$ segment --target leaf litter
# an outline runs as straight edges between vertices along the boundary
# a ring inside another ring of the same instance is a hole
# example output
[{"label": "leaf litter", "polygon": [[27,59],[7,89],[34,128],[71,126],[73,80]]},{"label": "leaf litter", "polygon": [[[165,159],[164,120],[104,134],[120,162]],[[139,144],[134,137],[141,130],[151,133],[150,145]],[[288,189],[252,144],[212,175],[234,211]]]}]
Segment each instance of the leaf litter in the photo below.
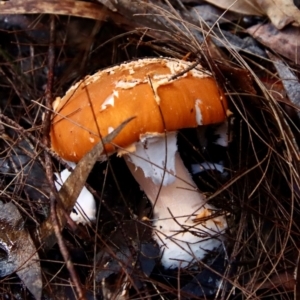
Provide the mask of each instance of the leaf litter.
[{"label": "leaf litter", "polygon": [[14,203],[10,202],[4,204],[4,203],[0,201],[0,248],[6,252],[6,257],[0,260],[0,276],[3,277],[16,272],[25,285],[35,298],[36,299],[41,299],[42,293],[42,278],[40,262],[38,253],[34,243],[30,235],[25,226],[25,222]]},{"label": "leaf litter", "polygon": [[[267,20],[266,12],[261,12],[260,18],[233,17],[228,23],[220,14],[221,22],[201,15],[201,9],[194,9],[195,1],[130,1],[122,0],[116,1],[100,1],[106,8],[105,18],[109,23],[99,23],[94,27],[95,39],[84,48],[85,38],[79,38],[79,43],[72,43],[73,51],[69,52],[65,44],[66,38],[58,41],[57,76],[59,83],[56,87],[59,95],[73,82],[92,72],[100,68],[138,56],[153,55],[166,55],[193,60],[199,60],[213,71],[231,99],[233,118],[231,125],[233,139],[227,154],[229,181],[221,181],[216,176],[196,177],[195,181],[201,188],[209,186],[207,200],[220,202],[230,213],[229,220],[231,224],[223,257],[216,266],[207,261],[200,264],[193,270],[181,270],[173,273],[163,270],[157,263],[153,268],[153,261],[147,262],[145,277],[129,264],[136,261],[133,246],[142,242],[138,235],[131,234],[134,244],[127,240],[125,221],[130,218],[132,222],[140,223],[135,214],[141,214],[128,200],[146,202],[137,186],[135,193],[127,195],[126,188],[134,188],[134,182],[127,183],[129,178],[119,162],[110,161],[107,168],[97,162],[95,168],[101,171],[92,173],[98,192],[100,210],[96,233],[92,228],[79,228],[74,232],[68,228],[62,232],[75,262],[78,253],[84,253],[76,266],[88,295],[112,297],[121,294],[112,292],[122,290],[122,299],[159,297],[164,299],[207,297],[211,290],[214,298],[231,299],[238,297],[255,298],[290,299],[299,284],[298,252],[299,228],[297,221],[299,213],[299,135],[297,109],[297,69],[292,63],[298,64],[295,45],[289,55],[283,48],[282,38],[264,45],[262,39],[257,43],[258,36],[249,37],[247,20],[259,25]],[[41,16],[26,16],[27,25],[19,31],[21,22],[11,25],[5,22],[5,30],[0,32],[4,49],[1,53],[0,71],[3,76],[0,80],[3,113],[30,130],[34,136],[39,137],[40,115],[43,91],[36,82],[45,82],[43,63],[48,40],[39,39],[31,25],[36,24],[48,34],[47,24]],[[182,132],[182,154],[187,164],[201,161],[203,155],[215,156],[207,148],[211,142],[199,144],[191,132]],[[73,288],[59,270],[52,276],[49,268],[42,268],[46,283],[43,292],[47,295],[47,286],[52,289],[51,300],[59,289],[66,296],[69,291],[61,285]],[[4,196],[6,201],[12,198],[20,200],[18,206],[23,216],[28,215],[29,203],[22,190],[10,185]],[[63,29],[73,30],[80,37],[81,32],[75,25],[81,22],[59,17],[57,32],[65,37]],[[291,21],[276,13],[276,22],[287,29],[297,24],[296,17]],[[212,277],[212,286],[203,294],[206,282],[200,275]],[[267,55],[266,46],[282,55],[280,59]],[[12,181],[7,173],[1,177],[3,184]],[[45,216],[39,216],[34,223],[43,224]],[[69,71],[64,77],[59,71],[67,66]],[[208,137],[212,130],[208,129],[199,135]],[[94,7],[103,12],[103,6],[94,3]],[[53,157],[55,167],[62,161]],[[99,260],[97,265],[95,257],[104,257],[107,261]],[[3,290],[9,291],[10,287],[2,283]],[[5,52],[18,54],[16,59]],[[89,257],[84,266],[82,257]],[[40,99],[33,104],[29,99]],[[243,5],[248,1],[238,1]],[[274,97],[274,92],[278,93],[279,97]],[[281,29],[275,33],[280,36]],[[63,223],[67,222],[63,214]],[[136,282],[143,282],[141,287]],[[99,282],[94,281],[97,275]]]}]

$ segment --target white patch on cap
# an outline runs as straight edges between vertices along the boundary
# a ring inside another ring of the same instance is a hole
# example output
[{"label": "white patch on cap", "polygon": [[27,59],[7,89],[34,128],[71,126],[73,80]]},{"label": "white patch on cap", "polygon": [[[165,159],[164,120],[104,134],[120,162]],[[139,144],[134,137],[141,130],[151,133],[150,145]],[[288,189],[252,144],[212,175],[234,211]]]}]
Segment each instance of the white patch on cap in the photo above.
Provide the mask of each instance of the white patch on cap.
[{"label": "white patch on cap", "polygon": [[169,81],[169,80],[171,77],[171,75],[167,74],[154,74],[156,75],[152,75],[154,76],[150,78],[156,81],[162,81],[160,80],[165,81]]},{"label": "white patch on cap", "polygon": [[119,80],[115,85],[116,88],[125,89],[130,89],[141,83],[142,83],[142,81],[137,79],[133,79],[129,80]]},{"label": "white patch on cap", "polygon": [[190,70],[187,70],[195,63],[181,60],[173,59],[168,59],[166,63],[166,64],[170,71],[173,76],[182,72],[184,73],[180,76],[182,77],[186,77],[185,76],[190,73],[193,77],[202,78],[212,76],[212,74],[206,70],[204,71],[203,67],[199,64]]},{"label": "white patch on cap", "polygon": [[117,98],[119,98],[119,92],[117,90],[113,90],[113,95]]},{"label": "white patch on cap", "polygon": [[114,106],[114,94],[111,94],[111,95],[107,97],[103,103],[102,103],[100,111],[102,111],[106,109],[109,105],[112,106]]},{"label": "white patch on cap", "polygon": [[200,125],[204,125],[202,124],[203,118],[202,120],[202,115],[199,105],[203,102],[199,99],[198,98],[195,102],[196,119],[197,124]]},{"label": "white patch on cap", "polygon": [[108,127],[108,134],[109,134],[114,131],[114,128],[112,127]]},{"label": "white patch on cap", "polygon": [[[190,74],[194,77],[202,78],[205,77],[211,76],[211,74],[209,73],[205,73],[198,69],[194,69],[187,71],[190,66],[192,66],[192,63],[174,59],[166,59],[164,60],[163,60],[170,71],[170,74],[155,74],[151,77],[148,77],[149,84],[150,84],[153,90],[155,99],[158,105],[160,104],[160,98],[158,94],[158,89],[160,86],[167,85],[181,78],[186,77]],[[202,65],[197,65],[200,66],[202,69]]]},{"label": "white patch on cap", "polygon": [[158,105],[160,105],[160,98],[157,91],[160,86],[165,85],[170,83],[168,79],[169,77],[165,75],[160,79],[158,81],[154,80],[154,76],[153,78],[148,77],[148,83],[151,87],[153,91],[155,100]]},{"label": "white patch on cap", "polygon": [[56,97],[52,104],[52,107],[54,111],[56,111],[61,101],[61,97]]},{"label": "white patch on cap", "polygon": [[[135,144],[136,148],[135,153],[131,154],[127,154],[134,165],[142,169],[145,177],[151,178],[156,185],[161,184],[163,178],[163,185],[165,186],[175,181],[175,177],[176,173],[175,168],[175,154],[177,150],[176,136],[176,132],[171,132],[166,135],[164,134],[149,133],[141,136],[141,141]],[[165,155],[165,150],[167,147],[167,155]],[[165,139],[167,137],[167,145]]]},{"label": "white patch on cap", "polygon": [[76,90],[83,81],[84,80],[81,80],[77,82],[69,88],[66,94],[75,90]]}]

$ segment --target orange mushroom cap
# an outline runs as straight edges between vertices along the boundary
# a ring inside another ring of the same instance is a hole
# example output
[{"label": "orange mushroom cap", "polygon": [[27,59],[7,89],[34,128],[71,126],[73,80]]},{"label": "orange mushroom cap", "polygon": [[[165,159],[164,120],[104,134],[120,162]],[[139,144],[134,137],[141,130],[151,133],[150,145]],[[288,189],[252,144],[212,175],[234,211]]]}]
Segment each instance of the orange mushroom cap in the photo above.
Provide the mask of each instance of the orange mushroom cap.
[{"label": "orange mushroom cap", "polygon": [[85,78],[71,87],[57,105],[51,128],[51,136],[52,148],[62,157],[67,160],[77,162],[100,140],[100,136],[104,137],[128,118],[135,117],[113,141],[113,144],[106,145],[106,151],[109,153],[116,150],[116,146],[124,148],[138,141],[143,134],[152,133],[163,133],[167,131],[175,131],[179,129],[223,122],[226,118],[227,104],[224,94],[219,88],[215,80],[209,72],[205,70],[199,65],[190,70],[192,63],[172,58],[149,58],[128,62],[111,68],[105,69]]}]

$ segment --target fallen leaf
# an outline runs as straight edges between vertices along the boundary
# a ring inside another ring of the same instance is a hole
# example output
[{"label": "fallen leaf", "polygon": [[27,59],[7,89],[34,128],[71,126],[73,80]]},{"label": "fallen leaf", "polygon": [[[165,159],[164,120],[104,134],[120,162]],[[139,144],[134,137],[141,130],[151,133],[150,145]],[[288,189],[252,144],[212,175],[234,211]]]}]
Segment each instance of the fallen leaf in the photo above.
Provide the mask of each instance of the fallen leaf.
[{"label": "fallen leaf", "polygon": [[37,299],[41,299],[42,289],[42,283],[41,270],[39,258],[36,248],[28,232],[24,227],[24,221],[17,208],[12,202],[4,203],[0,201],[0,224],[1,228],[0,235],[0,248],[5,251],[7,255],[6,258],[0,260],[0,275],[1,277],[9,275],[16,272],[27,288],[33,295]]},{"label": "fallen leaf", "polygon": [[270,24],[261,24],[255,25],[247,29],[247,32],[250,34],[261,43],[285,57],[293,61],[294,63],[299,64],[300,60],[300,28],[290,26],[286,28],[279,31],[273,25],[269,23]]},{"label": "fallen leaf", "polygon": [[243,69],[232,65],[224,64],[219,64],[217,69],[213,71],[218,72],[221,74],[219,76],[223,75],[225,80],[224,83],[225,84],[229,82],[231,86],[235,91],[248,94],[251,95],[256,95],[256,90],[253,83],[253,80],[250,73],[247,69]]},{"label": "fallen leaf", "polygon": [[255,15],[260,16],[267,15],[270,19],[274,26],[278,29],[282,29],[287,25],[293,23],[293,25],[300,26],[300,11],[291,0],[207,0],[205,1],[222,8],[226,10],[238,13],[244,15]]},{"label": "fallen leaf", "polygon": [[103,20],[103,21],[107,19],[107,15],[104,9],[98,4],[89,2],[81,1],[66,0],[62,1],[57,1],[53,0],[44,2],[44,1],[29,0],[25,1],[21,0],[12,0],[8,1],[0,1],[0,8],[1,6],[0,14],[24,14],[28,13],[35,14],[47,14],[66,15],[75,16],[93,19],[99,20]]},{"label": "fallen leaf", "polygon": [[268,52],[268,54],[273,63],[282,82],[285,89],[287,95],[289,99],[296,109],[296,113],[300,119],[300,84],[298,78],[284,62],[280,59],[274,55]]},{"label": "fallen leaf", "polygon": [[240,19],[240,14],[230,11],[225,12],[221,9],[212,5],[203,3],[193,7],[192,9],[188,10],[188,13],[195,19],[199,19],[199,23],[204,21],[209,25],[215,24],[217,22],[220,24]]},{"label": "fallen leaf", "polygon": [[253,0],[206,0],[206,2],[210,3],[218,7],[241,14],[246,15],[252,15],[261,16],[264,14],[263,13]]},{"label": "fallen leaf", "polygon": [[294,4],[292,0],[256,0],[257,3],[261,9],[270,19],[273,24],[277,29],[281,29],[285,27],[287,25],[293,23],[293,25],[295,25],[299,26],[300,24],[300,11]]}]

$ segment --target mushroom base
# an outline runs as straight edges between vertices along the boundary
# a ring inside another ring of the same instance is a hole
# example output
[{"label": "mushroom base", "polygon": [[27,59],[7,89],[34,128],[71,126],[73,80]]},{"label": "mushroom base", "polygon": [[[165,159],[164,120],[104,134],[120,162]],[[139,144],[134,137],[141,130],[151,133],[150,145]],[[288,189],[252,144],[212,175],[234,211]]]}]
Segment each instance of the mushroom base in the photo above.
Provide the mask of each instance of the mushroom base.
[{"label": "mushroom base", "polygon": [[205,257],[208,253],[221,245],[222,241],[222,235],[228,226],[225,217],[220,215],[216,216],[217,211],[213,206],[206,204],[204,196],[196,189],[191,177],[184,165],[178,153],[175,154],[175,169],[177,175],[173,174],[174,180],[171,184],[166,185],[155,184],[151,178],[145,177],[143,171],[130,162],[130,157],[125,155],[126,162],[134,177],[144,191],[154,207],[153,222],[153,237],[159,245],[161,250],[161,262],[165,268],[187,267],[196,261]]}]

